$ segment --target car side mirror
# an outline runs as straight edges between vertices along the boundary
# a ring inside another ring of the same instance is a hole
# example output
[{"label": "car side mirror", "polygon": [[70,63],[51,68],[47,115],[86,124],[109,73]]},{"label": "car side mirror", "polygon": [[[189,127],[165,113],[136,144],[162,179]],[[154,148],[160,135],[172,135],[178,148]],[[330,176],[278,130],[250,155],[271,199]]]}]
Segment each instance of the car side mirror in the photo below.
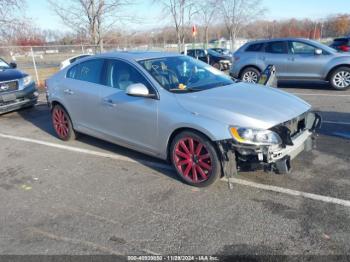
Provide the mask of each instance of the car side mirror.
[{"label": "car side mirror", "polygon": [[11,68],[16,69],[17,68],[17,64],[13,62],[12,61],[9,65]]},{"label": "car side mirror", "polygon": [[151,94],[150,95],[149,90],[145,85],[140,83],[135,83],[137,84],[132,84],[127,87],[126,92],[127,95],[137,97],[142,97],[153,98],[157,97],[153,94]]},{"label": "car side mirror", "polygon": [[315,55],[322,55],[323,51],[322,49],[315,49]]}]

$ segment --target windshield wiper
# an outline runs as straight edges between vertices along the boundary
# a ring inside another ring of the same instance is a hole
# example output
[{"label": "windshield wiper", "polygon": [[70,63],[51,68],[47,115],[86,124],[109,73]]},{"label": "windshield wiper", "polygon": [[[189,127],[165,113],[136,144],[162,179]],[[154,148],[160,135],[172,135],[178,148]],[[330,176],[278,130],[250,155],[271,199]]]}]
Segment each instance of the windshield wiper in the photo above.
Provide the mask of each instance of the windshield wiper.
[{"label": "windshield wiper", "polygon": [[188,88],[188,87],[184,89],[175,88],[169,89],[169,91],[174,92],[180,92],[178,93],[185,92],[197,92],[205,90],[206,89],[194,88]]}]

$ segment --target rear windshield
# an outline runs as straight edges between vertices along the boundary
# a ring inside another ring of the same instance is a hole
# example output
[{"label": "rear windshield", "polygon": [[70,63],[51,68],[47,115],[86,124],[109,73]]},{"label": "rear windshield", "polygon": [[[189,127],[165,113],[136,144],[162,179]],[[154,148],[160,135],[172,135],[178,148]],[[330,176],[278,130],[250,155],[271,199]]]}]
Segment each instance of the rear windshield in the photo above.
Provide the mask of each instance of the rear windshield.
[{"label": "rear windshield", "polygon": [[10,67],[5,61],[0,58],[0,69],[8,69]]}]

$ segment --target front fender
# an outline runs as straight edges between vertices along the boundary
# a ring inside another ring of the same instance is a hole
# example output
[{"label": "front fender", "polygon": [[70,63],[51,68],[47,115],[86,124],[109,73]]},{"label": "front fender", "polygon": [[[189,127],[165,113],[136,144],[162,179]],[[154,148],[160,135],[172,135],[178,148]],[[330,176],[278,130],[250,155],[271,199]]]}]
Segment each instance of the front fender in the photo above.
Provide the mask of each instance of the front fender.
[{"label": "front fender", "polygon": [[159,136],[159,145],[161,148],[161,157],[166,159],[168,151],[168,146],[170,142],[171,138],[174,133],[182,129],[189,129],[194,130],[203,134],[208,137],[212,141],[218,141],[232,138],[229,132],[229,126],[218,121],[213,120],[200,115],[196,115],[189,112],[190,115],[188,115],[179,122],[175,121],[169,126],[160,127],[160,134],[167,134],[164,136]]},{"label": "front fender", "polygon": [[337,67],[342,66],[346,66],[350,67],[350,57],[336,57],[328,62],[324,68],[323,73],[324,80],[325,78],[326,80],[332,70]]}]

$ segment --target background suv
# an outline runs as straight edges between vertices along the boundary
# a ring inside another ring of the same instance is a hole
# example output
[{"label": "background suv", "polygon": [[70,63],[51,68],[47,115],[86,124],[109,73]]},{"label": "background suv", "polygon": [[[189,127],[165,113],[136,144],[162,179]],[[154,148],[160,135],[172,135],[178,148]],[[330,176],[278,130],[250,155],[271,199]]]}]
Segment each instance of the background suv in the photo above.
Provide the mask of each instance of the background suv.
[{"label": "background suv", "polygon": [[27,74],[21,71],[16,69],[17,65],[14,63],[9,64],[0,58],[0,115],[8,112],[20,109],[34,106],[37,102],[38,94],[36,86],[34,82],[31,77]]},{"label": "background suv", "polygon": [[232,57],[229,55],[222,54],[215,51],[211,49],[190,49],[188,50],[187,51],[187,55],[202,61],[218,69],[223,71],[225,70],[229,70],[231,66],[231,63]]},{"label": "background suv", "polygon": [[350,52],[350,37],[345,37],[341,38],[338,38],[334,39],[332,44],[330,46],[335,49],[339,51],[346,52]]},{"label": "background suv", "polygon": [[332,48],[312,40],[292,38],[277,39],[258,41],[247,43],[234,53],[234,62],[230,71],[231,76],[238,78],[246,82],[257,82],[262,71],[269,65],[275,65],[277,72],[277,76],[279,80],[316,80],[329,81],[334,89],[341,90],[347,89],[350,85],[350,54],[346,53],[341,53]]}]

